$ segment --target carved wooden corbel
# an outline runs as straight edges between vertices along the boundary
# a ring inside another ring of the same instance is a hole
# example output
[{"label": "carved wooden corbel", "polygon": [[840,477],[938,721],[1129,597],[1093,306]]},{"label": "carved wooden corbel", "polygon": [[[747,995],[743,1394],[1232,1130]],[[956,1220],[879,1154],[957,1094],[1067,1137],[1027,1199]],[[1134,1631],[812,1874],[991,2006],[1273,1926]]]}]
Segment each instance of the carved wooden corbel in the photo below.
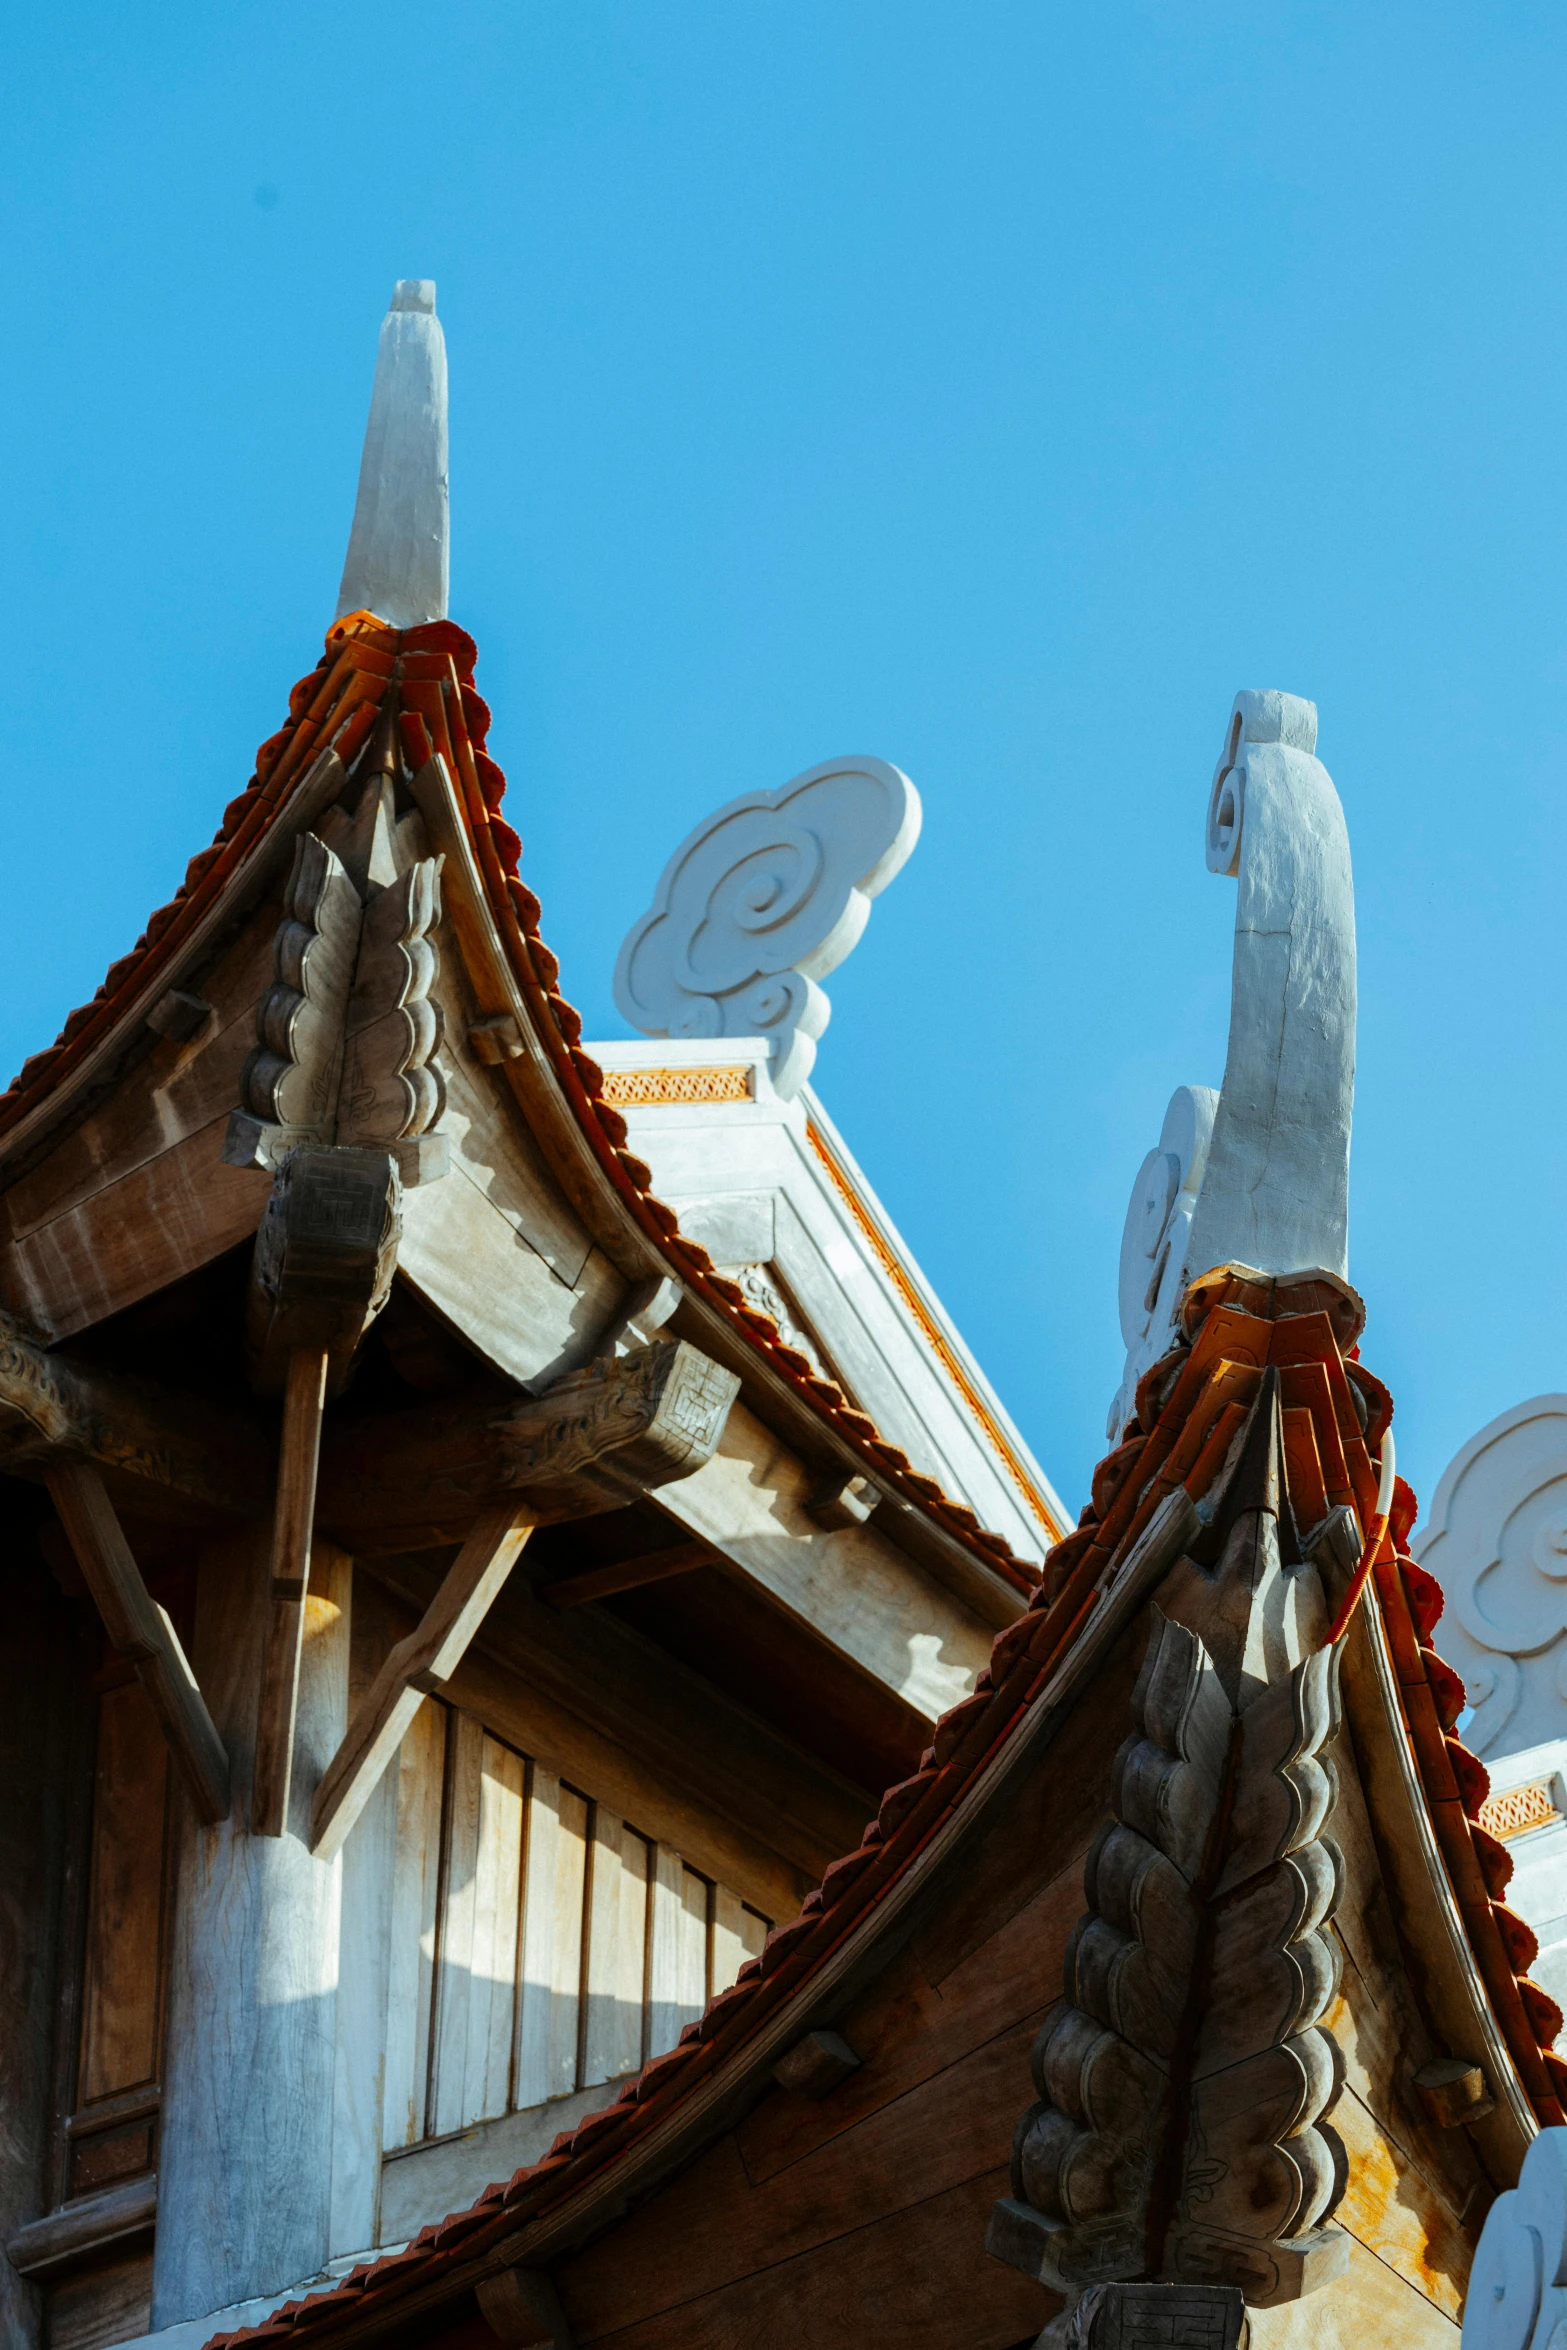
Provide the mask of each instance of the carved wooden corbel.
[{"label": "carved wooden corbel", "polygon": [[1326,1834],[1338,1787],[1327,1749],[1338,1727],[1337,1650],[1322,1646],[1330,1610],[1315,1566],[1300,1558],[1283,1480],[1278,1374],[1266,1371],[1212,1523],[1165,1578],[1113,1783],[1113,1817],[1092,1848],[1084,1875],[1088,1905],[1063,1962],[1065,2000],[1043,2027],[1033,2058],[1038,2099],[1017,2132],[1011,2199],[996,2207],[990,2249],[1070,2297],[1091,2284],[1146,2280],[1235,2287],[1256,2307],[1295,2299],[1343,2271],[1349,2242],[1327,2223],[1347,2184],[1346,2154],[1327,2119],[1342,2085],[1342,2062],[1322,2020],[1338,1991],[1338,1945],[1325,1931],[1339,1897],[1343,1864]]},{"label": "carved wooden corbel", "polygon": [[536,1397],[494,1385],[420,1410],[336,1420],[329,1434],[321,1476],[320,1519],[362,1548],[464,1538],[478,1512],[514,1496],[525,1496],[536,1523],[611,1510],[701,1467],[716,1448],[739,1385],[737,1377],[686,1342],[662,1337],[619,1356],[603,1357]]}]

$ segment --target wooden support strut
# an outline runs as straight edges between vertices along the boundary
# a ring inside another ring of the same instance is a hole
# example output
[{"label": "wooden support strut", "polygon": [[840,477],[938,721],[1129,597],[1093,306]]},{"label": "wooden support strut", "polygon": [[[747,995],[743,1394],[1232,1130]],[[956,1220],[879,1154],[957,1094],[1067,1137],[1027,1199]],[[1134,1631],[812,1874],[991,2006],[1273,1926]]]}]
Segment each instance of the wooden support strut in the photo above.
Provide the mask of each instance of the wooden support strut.
[{"label": "wooden support strut", "polygon": [[682,1575],[715,1563],[715,1555],[703,1541],[687,1541],[653,1552],[559,1576],[535,1586],[535,1596],[556,1609],[573,1608],[603,1597]]},{"label": "wooden support strut", "polygon": [[251,1811],[252,1833],[277,1836],[284,1832],[289,1808],[293,1739],[306,1596],[309,1576],[320,1440],[328,1367],[327,1351],[300,1347],[291,1353],[287,1369],[271,1557],[271,1582],[258,1709]]},{"label": "wooden support strut", "polygon": [[133,1664],[202,1821],[210,1825],[226,1818],[230,1808],[230,1762],[167,1613],[148,1592],[97,1468],[88,1462],[64,1462],[47,1470],[47,1487],[110,1640]]},{"label": "wooden support strut", "polygon": [[319,1785],[313,1804],[311,1845],[318,1858],[330,1859],[340,1848],[400,1746],[426,1695],[440,1689],[454,1672],[504,1584],[534,1524],[523,1504],[510,1502],[485,1512],[474,1526],[416,1630],[393,1649],[362,1702]]}]

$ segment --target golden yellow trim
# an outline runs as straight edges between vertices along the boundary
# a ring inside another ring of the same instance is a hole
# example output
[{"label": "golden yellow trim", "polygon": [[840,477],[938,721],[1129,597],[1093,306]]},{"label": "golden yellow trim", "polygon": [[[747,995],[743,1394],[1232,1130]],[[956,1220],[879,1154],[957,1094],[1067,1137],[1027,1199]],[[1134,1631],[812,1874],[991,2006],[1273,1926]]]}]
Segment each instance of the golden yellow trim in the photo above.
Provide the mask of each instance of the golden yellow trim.
[{"label": "golden yellow trim", "polygon": [[1478,1812],[1478,1824],[1499,1839],[1507,1840],[1556,1821],[1560,1816],[1547,1781],[1536,1781],[1503,1793],[1489,1796]]},{"label": "golden yellow trim", "polygon": [[686,1068],[610,1069],[603,1074],[603,1099],[616,1108],[698,1103],[722,1103],[745,1102],[752,1098],[749,1065]]},{"label": "golden yellow trim", "polygon": [[808,1119],[807,1134],[811,1144],[838,1193],[947,1372],[1002,1457],[1031,1514],[1040,1521],[1052,1542],[1061,1540],[1069,1529],[1054,1520],[1009,1440],[896,1257],[868,1215],[849,1178],[822,1132]]}]

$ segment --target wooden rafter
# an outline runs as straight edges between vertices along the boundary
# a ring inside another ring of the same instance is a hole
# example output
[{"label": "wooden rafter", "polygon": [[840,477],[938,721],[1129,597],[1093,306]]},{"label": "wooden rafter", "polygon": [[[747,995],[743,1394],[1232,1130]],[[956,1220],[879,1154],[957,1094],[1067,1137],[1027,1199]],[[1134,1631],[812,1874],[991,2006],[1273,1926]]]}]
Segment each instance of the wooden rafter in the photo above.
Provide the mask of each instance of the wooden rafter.
[{"label": "wooden rafter", "polygon": [[230,1763],[168,1614],[148,1592],[98,1470],[88,1462],[56,1464],[47,1472],[47,1487],[111,1642],[133,1663],[202,1821],[212,1824],[226,1817],[230,1807]]},{"label": "wooden rafter", "polygon": [[713,1563],[713,1554],[702,1541],[686,1541],[657,1551],[563,1575],[536,1587],[536,1596],[554,1608],[571,1608],[630,1589],[679,1576]]},{"label": "wooden rafter", "polygon": [[524,1506],[512,1502],[487,1511],[476,1523],[415,1631],[394,1647],[356,1713],[316,1792],[312,1813],[312,1851],[329,1859],[341,1846],[401,1744],[427,1694],[439,1689],[455,1670],[505,1582],[533,1526]]}]

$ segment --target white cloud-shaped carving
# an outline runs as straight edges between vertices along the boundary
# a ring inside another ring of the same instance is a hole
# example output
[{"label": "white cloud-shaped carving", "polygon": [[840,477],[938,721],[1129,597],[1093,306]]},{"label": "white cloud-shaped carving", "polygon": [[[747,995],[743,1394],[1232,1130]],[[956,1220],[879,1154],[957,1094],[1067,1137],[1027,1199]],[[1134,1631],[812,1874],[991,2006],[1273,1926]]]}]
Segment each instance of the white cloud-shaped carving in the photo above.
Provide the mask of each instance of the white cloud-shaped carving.
[{"label": "white cloud-shaped carving", "polygon": [[649,912],[628,933],[617,960],[613,995],[624,1017],[647,1035],[674,1037],[764,1036],[772,1042],[772,1084],[783,1097],[793,1096],[808,1077],[831,1008],[819,982],[845,959],[863,933],[872,900],[900,870],[918,840],[922,808],[914,785],[896,767],[874,758],[842,758],[812,767],[777,792],[743,795],[716,811],[690,833],[666,866]]},{"label": "white cloud-shaped carving", "polygon": [[1567,1659],[1567,1394],[1546,1394],[1506,1411],[1471,1438],[1446,1469],[1433,1498],[1429,1519],[1415,1541],[1415,1555],[1443,1586],[1448,1606],[1434,1633],[1434,1645],[1464,1678],[1475,1716],[1463,1735],[1480,1756],[1503,1756],[1567,1733],[1563,1680]]}]

